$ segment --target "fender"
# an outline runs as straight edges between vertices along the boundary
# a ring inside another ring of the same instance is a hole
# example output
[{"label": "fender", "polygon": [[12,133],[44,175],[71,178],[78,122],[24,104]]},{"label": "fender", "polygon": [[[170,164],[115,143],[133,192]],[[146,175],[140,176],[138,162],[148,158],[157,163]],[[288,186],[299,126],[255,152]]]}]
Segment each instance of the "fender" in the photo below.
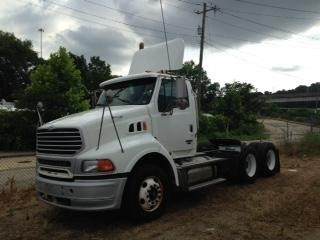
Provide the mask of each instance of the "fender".
[{"label": "fender", "polygon": [[135,166],[136,166],[143,157],[151,153],[157,153],[163,156],[167,160],[170,165],[174,175],[175,181],[176,186],[179,186],[179,181],[177,169],[173,159],[172,158],[168,152],[162,145],[160,142],[155,139],[153,139],[157,141],[152,142],[157,144],[157,146],[153,146],[149,148],[147,148],[137,154],[130,162],[126,170],[126,172],[131,172],[134,167]]}]

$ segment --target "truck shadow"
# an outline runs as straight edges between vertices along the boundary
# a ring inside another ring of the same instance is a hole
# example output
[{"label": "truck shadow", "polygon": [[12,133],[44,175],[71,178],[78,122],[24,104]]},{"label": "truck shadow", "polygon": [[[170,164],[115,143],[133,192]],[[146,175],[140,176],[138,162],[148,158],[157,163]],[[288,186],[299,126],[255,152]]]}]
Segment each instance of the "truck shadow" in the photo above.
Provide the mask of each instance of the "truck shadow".
[{"label": "truck shadow", "polygon": [[[93,233],[104,229],[104,231],[128,230],[140,226],[145,223],[139,222],[133,222],[123,210],[110,211],[94,212],[85,212],[73,211],[56,208],[50,208],[47,215],[48,221],[52,224],[62,228],[77,231],[84,231],[89,233]],[[213,196],[217,189],[213,187],[211,188],[205,189],[195,192],[187,193],[177,192],[179,193],[174,193],[163,216],[150,223],[160,223],[163,221],[170,221],[171,216],[183,214],[186,214],[189,210],[197,207],[204,203],[208,199],[208,195]]]}]

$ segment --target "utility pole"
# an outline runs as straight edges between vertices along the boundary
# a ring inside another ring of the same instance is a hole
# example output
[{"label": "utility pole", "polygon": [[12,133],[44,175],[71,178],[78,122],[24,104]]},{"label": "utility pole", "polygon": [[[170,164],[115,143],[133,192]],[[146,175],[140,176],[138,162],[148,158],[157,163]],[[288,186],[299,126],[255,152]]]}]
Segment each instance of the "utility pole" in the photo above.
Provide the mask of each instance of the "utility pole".
[{"label": "utility pole", "polygon": [[43,28],[39,28],[38,30],[40,33],[40,56],[42,59],[42,35],[44,31],[44,29]]},{"label": "utility pole", "polygon": [[202,14],[202,26],[200,27],[201,31],[199,35],[201,35],[200,46],[199,66],[199,79],[197,84],[198,96],[198,108],[200,113],[200,103],[201,85],[201,81],[203,77],[202,70],[203,60],[203,56],[205,37],[205,31],[206,17],[206,13],[210,11],[214,11],[214,13],[215,13],[221,9],[219,8],[215,5],[207,9],[207,3],[204,2],[203,5],[203,10],[201,11],[195,11],[196,14]]}]

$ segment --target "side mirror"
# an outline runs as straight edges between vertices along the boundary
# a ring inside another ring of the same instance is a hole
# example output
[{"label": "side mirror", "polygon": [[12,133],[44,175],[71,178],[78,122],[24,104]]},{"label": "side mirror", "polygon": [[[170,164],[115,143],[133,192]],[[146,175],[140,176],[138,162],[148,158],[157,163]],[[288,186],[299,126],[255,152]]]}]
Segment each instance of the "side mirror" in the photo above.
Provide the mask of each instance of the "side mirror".
[{"label": "side mirror", "polygon": [[183,109],[187,108],[188,104],[188,97],[186,84],[186,80],[183,78],[179,78],[177,79],[176,80],[176,88],[177,96],[176,94],[177,99],[176,101],[176,105],[178,108],[183,110]]}]

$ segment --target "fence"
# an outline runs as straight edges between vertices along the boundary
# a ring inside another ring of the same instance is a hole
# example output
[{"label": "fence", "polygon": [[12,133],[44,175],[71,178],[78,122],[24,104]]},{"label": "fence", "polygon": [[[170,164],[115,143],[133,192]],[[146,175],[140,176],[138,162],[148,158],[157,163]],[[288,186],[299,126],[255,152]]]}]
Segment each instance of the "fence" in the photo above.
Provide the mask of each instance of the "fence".
[{"label": "fence", "polygon": [[35,173],[36,159],[34,155],[29,153],[11,154],[4,153],[0,153],[0,190],[8,188],[12,188],[12,187],[21,189],[22,188],[26,188],[30,187],[34,184],[35,180]]},{"label": "fence", "polygon": [[306,133],[311,132],[316,133],[320,133],[320,128],[309,124],[306,124],[289,121],[285,121],[277,119],[273,119],[269,118],[268,119],[264,119],[260,121],[265,125],[266,129],[270,136],[270,140],[278,144],[285,143],[291,143],[298,142]]}]

